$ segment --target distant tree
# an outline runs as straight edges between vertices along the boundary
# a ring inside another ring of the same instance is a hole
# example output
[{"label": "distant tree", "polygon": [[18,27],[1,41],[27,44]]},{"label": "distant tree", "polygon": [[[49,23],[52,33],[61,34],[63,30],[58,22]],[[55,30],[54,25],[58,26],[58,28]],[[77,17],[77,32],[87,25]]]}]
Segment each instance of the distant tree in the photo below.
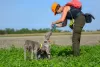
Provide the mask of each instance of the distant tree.
[{"label": "distant tree", "polygon": [[100,29],[96,30],[99,31],[100,31]]},{"label": "distant tree", "polygon": [[66,30],[63,32],[69,32],[71,31]]},{"label": "distant tree", "polygon": [[[23,28],[18,30],[16,30],[12,28],[7,28],[4,30],[0,30],[0,33],[3,34],[3,33],[10,34],[24,34],[37,33],[45,33],[51,30],[49,29],[51,28],[45,28],[35,29],[31,29],[31,30],[27,28]],[[53,32],[61,32],[63,30],[55,29],[54,28]],[[66,32],[71,32],[69,31],[63,31]]]},{"label": "distant tree", "polygon": [[23,28],[19,30],[16,30],[16,33],[21,34],[26,34],[24,33],[28,34],[26,33],[32,33],[32,31],[27,28]]},{"label": "distant tree", "polygon": [[14,34],[15,32],[16,31],[12,28],[13,29],[9,28],[6,28],[5,31],[7,34]]},{"label": "distant tree", "polygon": [[82,31],[83,32],[85,32],[84,28]]},{"label": "distant tree", "polygon": [[36,29],[32,29],[32,31],[31,29],[32,33],[35,33],[39,31]]},{"label": "distant tree", "polygon": [[0,35],[2,35],[6,34],[5,30],[0,30]]}]

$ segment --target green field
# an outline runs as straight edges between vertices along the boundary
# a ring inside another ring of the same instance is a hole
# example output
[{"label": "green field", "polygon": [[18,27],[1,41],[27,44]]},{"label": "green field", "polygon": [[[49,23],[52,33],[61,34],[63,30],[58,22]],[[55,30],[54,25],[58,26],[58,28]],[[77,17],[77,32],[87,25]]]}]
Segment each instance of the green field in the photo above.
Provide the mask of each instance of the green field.
[{"label": "green field", "polygon": [[73,57],[71,50],[71,46],[59,46],[53,45],[51,46],[51,50],[52,58],[49,60],[45,59],[35,60],[29,61],[31,60],[24,61],[23,53],[23,49],[22,48],[18,48],[12,47],[9,49],[0,49],[0,67],[100,67],[100,45],[90,46],[81,46],[81,52],[80,50],[81,55],[77,57]]}]

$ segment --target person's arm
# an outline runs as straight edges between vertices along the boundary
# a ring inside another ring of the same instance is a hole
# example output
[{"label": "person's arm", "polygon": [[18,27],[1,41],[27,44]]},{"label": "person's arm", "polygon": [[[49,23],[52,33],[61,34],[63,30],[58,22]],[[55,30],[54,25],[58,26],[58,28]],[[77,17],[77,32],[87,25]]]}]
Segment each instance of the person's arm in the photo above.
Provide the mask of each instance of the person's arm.
[{"label": "person's arm", "polygon": [[56,24],[64,22],[66,18],[67,14],[70,9],[70,6],[65,6],[63,11],[62,14],[61,18],[58,20],[52,23],[52,24]]},{"label": "person's arm", "polygon": [[66,20],[62,23],[56,24],[56,27],[65,27],[67,24],[67,19],[64,19]]},{"label": "person's arm", "polygon": [[67,20],[66,18],[62,25],[62,27],[65,27],[67,24]]}]

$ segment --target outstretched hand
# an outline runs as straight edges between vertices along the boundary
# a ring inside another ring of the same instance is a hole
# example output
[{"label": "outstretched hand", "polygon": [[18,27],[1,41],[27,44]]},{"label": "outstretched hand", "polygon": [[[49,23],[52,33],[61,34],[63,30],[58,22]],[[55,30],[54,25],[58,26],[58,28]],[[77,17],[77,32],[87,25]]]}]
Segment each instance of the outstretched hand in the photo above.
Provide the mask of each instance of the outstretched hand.
[{"label": "outstretched hand", "polygon": [[51,28],[53,28],[55,23],[53,22],[52,21]]},{"label": "outstretched hand", "polygon": [[52,22],[51,27],[56,23],[54,22]]}]

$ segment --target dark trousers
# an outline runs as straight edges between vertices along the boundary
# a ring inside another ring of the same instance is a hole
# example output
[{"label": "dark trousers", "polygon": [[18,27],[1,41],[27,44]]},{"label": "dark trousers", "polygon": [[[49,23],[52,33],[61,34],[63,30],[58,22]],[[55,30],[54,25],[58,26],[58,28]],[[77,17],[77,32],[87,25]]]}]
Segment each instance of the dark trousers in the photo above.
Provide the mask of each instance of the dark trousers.
[{"label": "dark trousers", "polygon": [[73,28],[73,32],[72,41],[72,45],[73,55],[75,56],[79,56],[80,54],[80,42],[81,36],[81,32],[85,24],[85,17],[83,15],[79,15],[81,16],[78,16],[75,20]]}]

